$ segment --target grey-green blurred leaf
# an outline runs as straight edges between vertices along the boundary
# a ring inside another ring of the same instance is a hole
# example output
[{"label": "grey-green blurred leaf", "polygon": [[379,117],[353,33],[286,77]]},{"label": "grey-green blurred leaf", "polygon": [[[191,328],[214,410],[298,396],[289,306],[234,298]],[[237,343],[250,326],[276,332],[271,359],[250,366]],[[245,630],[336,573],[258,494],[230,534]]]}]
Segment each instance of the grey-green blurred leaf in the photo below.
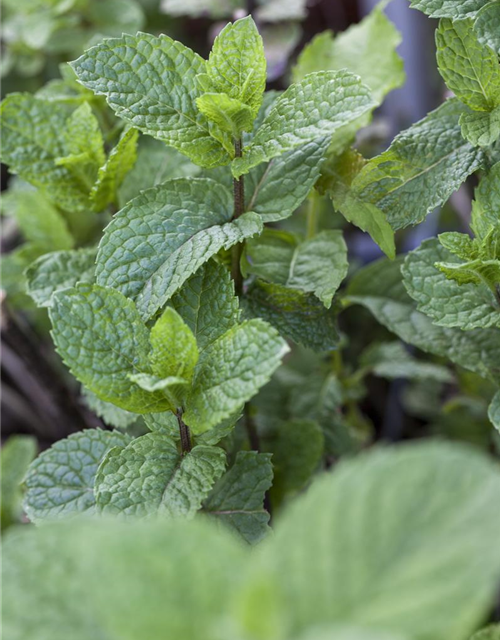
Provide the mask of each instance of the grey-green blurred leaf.
[{"label": "grey-green blurred leaf", "polygon": [[92,391],[83,387],[82,394],[85,404],[99,417],[109,426],[122,429],[126,429],[139,420],[138,415],[120,408],[113,404],[102,400],[95,395]]},{"label": "grey-green blurred leaf", "polygon": [[19,521],[22,513],[22,492],[21,484],[29,465],[37,453],[37,440],[31,436],[21,435],[13,435],[8,438],[2,446],[0,454],[1,476],[0,493],[1,503],[0,507],[1,519],[1,528],[4,529]]},{"label": "grey-green blurred leaf", "polygon": [[27,515],[33,522],[37,523],[71,517],[84,513],[90,514],[95,512],[94,481],[98,466],[105,455],[112,447],[125,446],[130,440],[129,436],[115,431],[106,431],[99,429],[86,429],[57,442],[49,449],[40,454],[30,466],[25,481],[27,491],[25,496],[24,505]]},{"label": "grey-green blurred leaf", "polygon": [[494,625],[491,625],[475,633],[469,640],[500,640],[500,627],[499,623]]},{"label": "grey-green blurred leaf", "polygon": [[491,422],[496,429],[500,432],[500,392],[497,392],[493,398],[488,408],[488,417]]},{"label": "grey-green blurred leaf", "polygon": [[474,29],[479,40],[483,45],[488,46],[500,56],[500,4],[495,0],[484,5],[476,15],[474,23]]}]

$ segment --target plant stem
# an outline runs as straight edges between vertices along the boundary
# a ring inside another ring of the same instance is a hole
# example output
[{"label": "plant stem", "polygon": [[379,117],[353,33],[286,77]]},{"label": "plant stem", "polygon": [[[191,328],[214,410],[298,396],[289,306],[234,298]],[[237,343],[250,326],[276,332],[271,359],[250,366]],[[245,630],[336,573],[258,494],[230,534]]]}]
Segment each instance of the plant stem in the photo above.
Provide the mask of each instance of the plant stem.
[{"label": "plant stem", "polygon": [[308,201],[307,222],[306,235],[306,239],[310,239],[314,237],[317,233],[318,225],[319,203],[320,199],[318,194],[313,188],[313,190],[309,197]]},{"label": "plant stem", "polygon": [[[240,267],[240,263],[242,251],[242,245],[240,243],[233,246],[231,258],[231,274],[234,282],[236,295],[241,295],[243,288],[243,281]],[[239,179],[233,179],[233,185],[234,207],[233,220],[239,218],[244,212],[245,207],[244,202],[244,179],[242,175]],[[243,144],[241,138],[235,141],[235,157],[242,157]]]},{"label": "plant stem", "polygon": [[191,440],[191,436],[189,428],[184,422],[182,418],[183,412],[181,408],[178,408],[176,414],[177,419],[179,427],[180,436],[182,453],[185,454],[190,452],[192,448]]}]

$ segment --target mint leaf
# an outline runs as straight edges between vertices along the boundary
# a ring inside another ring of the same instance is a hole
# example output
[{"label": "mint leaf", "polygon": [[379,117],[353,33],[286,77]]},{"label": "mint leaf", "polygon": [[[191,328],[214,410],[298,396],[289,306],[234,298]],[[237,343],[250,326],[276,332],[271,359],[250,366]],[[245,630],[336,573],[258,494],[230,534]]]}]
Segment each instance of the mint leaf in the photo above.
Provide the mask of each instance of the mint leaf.
[{"label": "mint leaf", "polygon": [[424,351],[448,358],[459,365],[493,381],[499,382],[498,363],[500,359],[500,331],[496,329],[479,329],[464,331],[460,328],[441,327],[433,323],[429,317],[416,310],[416,304],[408,295],[402,282],[401,271],[402,258],[392,262],[380,260],[360,270],[351,281],[347,290],[347,301],[363,305],[374,315],[379,322],[405,342],[413,345]]},{"label": "mint leaf", "polygon": [[206,348],[202,353],[196,369],[191,392],[187,400],[184,420],[196,435],[209,430],[238,410],[247,401],[267,382],[280,363],[282,358],[289,350],[284,340],[280,338],[276,330],[262,320],[254,319],[233,327]]},{"label": "mint leaf", "polygon": [[178,313],[173,308],[167,308],[153,326],[150,335],[151,350],[149,357],[153,374],[164,377],[173,376],[179,376],[190,382],[199,356],[196,339],[191,330]]},{"label": "mint leaf", "polygon": [[286,338],[319,352],[336,348],[339,341],[339,335],[337,329],[335,312],[326,308],[313,294],[308,294],[276,284],[263,281],[258,279],[249,288],[243,300],[244,307],[248,315],[262,318],[271,324]]},{"label": "mint leaf", "polygon": [[470,640],[499,640],[500,636],[500,625],[496,624],[497,625],[490,625],[486,627],[472,636]]},{"label": "mint leaf", "polygon": [[222,248],[228,249],[233,245],[260,232],[262,228],[262,222],[257,214],[249,212],[232,221],[233,205],[231,193],[209,179],[196,178],[173,180],[145,192],[133,200],[113,218],[101,241],[97,259],[97,283],[114,288],[136,301],[137,307],[145,319],[149,318],[175,293],[194,272]]},{"label": "mint leaf", "polygon": [[483,6],[487,4],[490,0],[412,0],[410,6],[423,12],[429,16],[435,18],[450,18],[456,20],[460,20],[474,16]]},{"label": "mint leaf", "polygon": [[157,37],[139,32],[136,36],[125,35],[120,38],[109,39],[90,49],[77,60],[71,64],[81,83],[96,94],[105,96],[108,103],[118,116],[142,132],[162,140],[182,153],[201,166],[209,167],[227,164],[230,159],[220,142],[211,136],[206,118],[196,108],[196,98],[205,92],[198,85],[195,79],[198,74],[205,73],[206,65],[202,58],[187,47],[165,35]]},{"label": "mint leaf", "polygon": [[322,167],[322,175],[317,187],[320,192],[326,192],[332,199],[334,205],[348,221],[368,233],[389,258],[394,258],[396,252],[394,236],[394,232],[388,221],[384,211],[357,196],[351,186],[353,181],[366,163],[364,159],[353,149],[348,149],[343,154],[330,156]]},{"label": "mint leaf", "polygon": [[254,117],[251,108],[242,102],[223,93],[205,93],[196,100],[197,107],[204,116],[210,121],[214,123],[223,131],[232,135],[233,138],[239,138],[243,131],[251,131]]},{"label": "mint leaf", "polygon": [[348,265],[347,258],[347,249],[341,231],[322,231],[312,238],[301,241],[291,233],[266,228],[261,237],[255,240],[249,240],[246,244],[244,269],[246,273],[254,274],[266,280],[307,293],[314,293],[326,308],[330,308],[334,294],[347,274]]},{"label": "mint leaf", "polygon": [[263,504],[266,491],[270,488],[273,478],[273,468],[270,455],[251,451],[239,451],[232,466],[217,483],[204,503],[204,510],[208,513],[239,533],[246,542],[253,544],[260,542],[269,532],[268,522],[270,517]]},{"label": "mint leaf", "polygon": [[251,16],[248,16],[224,27],[215,40],[206,67],[207,79],[212,90],[218,93],[224,93],[250,107],[254,119],[261,105],[266,83],[266,61],[262,39]]},{"label": "mint leaf", "polygon": [[500,432],[500,392],[497,392],[493,398],[488,408],[488,417],[491,422],[496,429]]},{"label": "mint leaf", "polygon": [[56,164],[68,164],[69,166],[81,164],[83,167],[78,167],[82,181],[91,185],[96,177],[98,167],[105,163],[104,141],[97,118],[93,114],[92,109],[88,102],[85,102],[74,111],[68,119],[61,135],[68,154],[56,160]]},{"label": "mint leaf", "polygon": [[[71,108],[62,104],[38,99],[29,94],[12,94],[2,102],[0,109],[1,124],[3,133],[2,159],[10,168],[12,172],[18,174],[33,185],[42,189],[44,194],[50,201],[64,209],[82,211],[89,207],[88,193],[90,188],[70,167],[56,163],[57,159],[72,154],[72,146],[68,146],[68,137],[63,136],[71,114]],[[81,162],[77,158],[76,167]]]},{"label": "mint leaf", "polygon": [[116,202],[118,189],[126,176],[135,163],[137,156],[137,146],[138,132],[136,129],[130,128],[122,134],[117,144],[112,150],[106,162],[100,167],[97,179],[91,191],[90,196],[95,211],[102,211],[108,204]]},{"label": "mint leaf", "polygon": [[49,307],[52,302],[52,296],[55,292],[72,287],[79,282],[92,283],[95,278],[95,267],[96,249],[79,249],[68,251],[57,251],[43,255],[32,263],[26,270],[27,292],[39,307]]},{"label": "mint leaf", "polygon": [[500,105],[490,112],[482,112],[476,111],[462,114],[460,118],[460,124],[463,137],[475,146],[487,147],[491,145],[500,138]]},{"label": "mint leaf", "polygon": [[483,176],[475,190],[475,198],[472,204],[472,216],[471,227],[475,235],[480,239],[484,239],[491,230],[492,227],[496,227],[500,218],[500,161],[491,167],[487,174]]},{"label": "mint leaf", "polygon": [[158,432],[176,440],[180,439],[178,419],[170,410],[165,412],[144,414],[143,418],[146,425],[152,432]]},{"label": "mint leaf", "polygon": [[344,70],[339,71],[327,71],[310,74],[300,82],[292,85],[278,98],[265,118],[252,141],[243,151],[243,157],[234,159],[232,166],[233,176],[238,177],[248,172],[251,168],[304,144],[330,136],[337,130],[373,108],[374,102],[369,89],[353,74]]},{"label": "mint leaf", "polygon": [[310,73],[325,70],[347,69],[361,78],[362,82],[370,88],[377,104],[381,104],[385,95],[393,89],[402,85],[405,79],[403,61],[395,50],[401,42],[401,36],[393,24],[385,15],[381,8],[376,7],[361,22],[334,36],[331,31],[325,31],[315,36],[311,42],[304,47],[293,70],[293,79],[295,83]]},{"label": "mint leaf", "polygon": [[169,404],[161,392],[150,394],[131,383],[129,374],[148,372],[149,333],[133,303],[117,291],[95,285],[79,284],[74,288],[58,292],[53,297],[53,303],[49,310],[53,328],[52,335],[58,352],[75,377],[104,401],[112,402],[121,408],[137,413],[147,413],[169,409]]},{"label": "mint leaf", "polygon": [[438,69],[448,87],[452,90],[459,99],[473,109],[479,111],[491,111],[500,104],[500,67],[496,53],[488,47],[481,45],[472,26],[472,20],[465,20],[453,22],[448,19],[442,19],[436,32],[436,40]]},{"label": "mint leaf", "polygon": [[[369,205],[368,214],[374,206],[381,210],[394,230],[421,222],[429,212],[446,201],[467,177],[481,166],[483,157],[481,151],[475,149],[462,138],[459,119],[466,108],[453,98],[397,136],[387,151],[367,162],[352,181],[348,200],[353,199],[355,204],[362,203]],[[341,212],[349,211],[349,206],[338,203]]]},{"label": "mint leaf", "polygon": [[106,402],[97,397],[93,392],[83,387],[81,391],[85,404],[99,417],[104,421],[106,425],[122,429],[126,429],[138,421],[138,415],[120,408],[111,403]]},{"label": "mint leaf", "polygon": [[403,281],[408,293],[417,303],[417,309],[432,318],[435,324],[450,327],[458,327],[468,330],[480,327],[485,328],[500,325],[500,307],[492,291],[484,284],[479,285],[469,284],[470,279],[463,280],[466,284],[459,284],[447,278],[438,267],[436,263],[446,263],[443,267],[446,271],[453,268],[454,263],[460,264],[460,260],[451,254],[434,239],[430,239],[423,242],[419,248],[408,254],[402,267]]},{"label": "mint leaf", "polygon": [[[279,611],[286,612],[288,632],[298,636],[311,626],[338,623],[359,625],[418,638],[466,638],[490,606],[500,572],[500,553],[495,543],[500,517],[494,506],[498,501],[500,475],[491,461],[467,448],[450,444],[429,443],[401,446],[395,450],[379,449],[340,464],[333,474],[326,474],[282,516],[274,539],[266,544],[259,567],[272,574],[274,599]],[[450,594],[450,583],[456,586]]]},{"label": "mint leaf", "polygon": [[2,530],[19,521],[22,513],[21,503],[22,499],[22,492],[21,485],[27,469],[37,452],[37,440],[31,436],[21,435],[11,435],[2,446],[0,454],[0,459],[2,474],[2,480],[0,488],[1,505],[0,509]]},{"label": "mint leaf", "polygon": [[145,517],[155,514],[172,517],[184,516],[192,517],[199,508],[215,482],[223,473],[225,466],[225,453],[221,448],[198,445],[191,452],[183,456],[179,454],[175,442],[166,436],[159,433],[151,433],[135,439],[125,447],[116,447],[109,452],[100,466],[96,477],[95,488],[97,507],[100,513],[123,514],[127,516]]},{"label": "mint leaf", "polygon": [[239,319],[239,302],[234,293],[234,284],[227,269],[213,260],[210,260],[186,281],[182,287],[171,299],[169,303],[179,314],[190,329],[194,332],[199,349],[202,350],[236,324]]},{"label": "mint leaf", "polygon": [[129,436],[115,431],[110,432],[99,429],[87,429],[57,442],[50,448],[40,454],[30,466],[25,479],[26,491],[24,506],[29,519],[36,523],[70,517],[83,513],[89,514],[95,512],[95,503],[93,485],[98,466],[106,453],[113,447],[126,445],[130,440]]},{"label": "mint leaf", "polygon": [[486,3],[476,15],[474,23],[474,29],[480,43],[491,48],[500,56],[500,5],[495,1]]},{"label": "mint leaf", "polygon": [[155,375],[144,373],[137,373],[135,374],[129,374],[128,378],[142,389],[148,392],[153,393],[160,392],[168,401],[168,409],[175,411],[177,407],[181,406],[190,382],[183,378],[176,376],[171,376],[164,378]]}]

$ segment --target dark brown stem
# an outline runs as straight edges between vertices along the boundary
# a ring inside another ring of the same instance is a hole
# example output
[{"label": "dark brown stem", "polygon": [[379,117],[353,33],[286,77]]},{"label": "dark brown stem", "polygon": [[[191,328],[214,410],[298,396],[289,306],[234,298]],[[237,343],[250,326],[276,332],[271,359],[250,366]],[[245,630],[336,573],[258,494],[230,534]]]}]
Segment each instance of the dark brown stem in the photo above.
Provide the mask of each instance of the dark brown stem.
[{"label": "dark brown stem", "polygon": [[[243,281],[240,267],[240,263],[242,251],[242,244],[235,244],[232,249],[231,272],[235,287],[235,291],[237,295],[241,295],[243,288]],[[233,217],[234,221],[244,213],[245,207],[244,182],[243,175],[238,179],[233,179],[234,210]],[[239,139],[235,141],[235,157],[242,157],[243,141]]]},{"label": "dark brown stem", "polygon": [[184,422],[182,418],[183,413],[182,409],[177,409],[176,416],[178,421],[181,443],[182,454],[186,454],[190,452],[192,448],[191,440],[191,436],[189,428]]}]

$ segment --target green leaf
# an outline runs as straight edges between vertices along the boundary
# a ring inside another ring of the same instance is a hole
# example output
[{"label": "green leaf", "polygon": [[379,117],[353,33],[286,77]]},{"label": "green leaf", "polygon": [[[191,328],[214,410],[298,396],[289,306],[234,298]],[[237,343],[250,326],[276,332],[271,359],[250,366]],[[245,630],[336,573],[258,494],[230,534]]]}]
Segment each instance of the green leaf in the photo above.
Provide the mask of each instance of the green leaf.
[{"label": "green leaf", "polygon": [[173,180],[148,190],[133,200],[118,213],[107,227],[100,245],[97,260],[97,283],[114,288],[135,301],[142,316],[147,319],[156,313],[193,273],[222,248],[226,249],[260,232],[262,228],[262,221],[256,213],[248,212],[232,222],[233,210],[233,201],[231,193],[213,181],[201,178]]},{"label": "green leaf", "polygon": [[440,245],[438,239],[430,239],[423,242],[419,248],[408,254],[402,267],[403,281],[408,293],[417,303],[417,309],[432,318],[435,324],[450,327],[458,327],[468,330],[480,327],[485,328],[500,325],[500,307],[492,291],[483,283],[479,286],[470,283],[470,279],[464,284],[459,284],[447,278],[437,266],[437,263],[445,263],[444,270],[453,269],[454,262],[460,264],[460,260]]},{"label": "green leaf", "polygon": [[500,219],[500,161],[491,168],[487,174],[483,176],[478,186],[475,190],[475,198],[472,204],[472,218],[471,227],[475,235],[480,239],[484,239],[493,227],[497,226]]},{"label": "green leaf", "polygon": [[251,143],[244,149],[242,158],[236,158],[232,165],[233,176],[238,177],[248,172],[251,168],[304,144],[330,136],[337,130],[373,108],[374,102],[369,89],[353,74],[345,70],[327,71],[310,74],[300,82],[291,85],[276,101],[261,125]]},{"label": "green leaf", "polygon": [[491,422],[496,429],[500,432],[500,392],[497,392],[493,398],[488,408],[488,417]]},{"label": "green leaf", "polygon": [[0,488],[1,505],[0,509],[1,517],[1,527],[4,529],[19,521],[22,513],[22,492],[21,485],[27,469],[37,452],[37,440],[31,436],[21,435],[13,435],[8,438],[2,446],[0,456],[1,470],[2,474]]},{"label": "green leaf", "polygon": [[341,230],[322,231],[313,238],[301,241],[294,234],[267,228],[259,239],[247,241],[245,249],[245,273],[254,274],[268,281],[308,293],[314,293],[326,308],[330,308],[334,294],[347,274],[348,265],[347,258],[347,250]]},{"label": "green leaf", "polygon": [[67,251],[57,251],[43,255],[32,263],[26,271],[27,285],[27,292],[39,307],[49,307],[52,303],[52,295],[58,291],[75,286],[78,282],[91,283],[95,280],[95,266],[96,250],[92,248]]},{"label": "green leaf", "polygon": [[117,192],[125,177],[134,165],[137,157],[137,146],[138,132],[135,128],[130,128],[122,134],[117,144],[111,152],[106,162],[100,167],[97,179],[91,191],[90,196],[95,211],[102,211],[108,204],[117,202]]},{"label": "green leaf", "polygon": [[339,338],[336,323],[336,312],[332,309],[328,309],[312,294],[308,294],[283,286],[258,280],[249,287],[243,302],[247,314],[254,317],[260,317],[273,325],[284,337],[317,351],[322,351],[334,349],[338,346]]},{"label": "green leaf", "polygon": [[490,0],[411,0],[411,7],[417,9],[434,18],[450,18],[456,20],[460,20],[474,16],[483,6],[487,4]]},{"label": "green leaf", "polygon": [[490,625],[479,631],[472,636],[470,640],[500,640],[500,627],[499,623],[494,625]]},{"label": "green leaf", "polygon": [[260,319],[254,319],[235,326],[208,346],[202,353],[196,369],[191,392],[187,400],[184,420],[196,435],[210,429],[240,409],[241,405],[248,401],[270,378],[281,362],[281,358],[290,350],[275,329]]},{"label": "green leaf", "polygon": [[462,114],[459,121],[463,137],[467,140],[474,146],[487,147],[494,143],[500,136],[500,107],[497,107],[490,112],[482,112],[476,111]]},{"label": "green leaf", "polygon": [[109,450],[117,446],[125,446],[131,439],[125,434],[97,429],[86,429],[57,442],[49,449],[40,454],[30,466],[25,479],[26,491],[24,506],[29,519],[36,523],[71,517],[83,513],[90,514],[95,512],[94,480],[99,464]]},{"label": "green leaf", "polygon": [[[97,173],[97,169],[105,162],[104,142],[97,118],[93,114],[92,109],[89,103],[85,102],[74,111],[69,118],[62,133],[65,148],[67,149],[67,156],[74,157],[84,156],[89,166],[84,168],[88,171],[88,179],[92,184],[92,178]],[[60,161],[65,160],[65,156],[56,160],[56,164]]]},{"label": "green leaf", "polygon": [[264,506],[264,497],[266,492],[271,486],[273,478],[273,468],[270,455],[251,451],[239,451],[232,466],[217,483],[204,503],[204,510],[240,534],[245,541],[251,544],[255,544],[261,541],[269,532],[268,522],[270,517]]},{"label": "green leaf", "polygon": [[169,411],[164,412],[145,414],[143,417],[147,427],[154,432],[158,432],[176,440],[180,440],[179,425],[176,415]]},{"label": "green leaf", "polygon": [[304,488],[320,465],[324,451],[324,434],[319,424],[311,420],[292,420],[283,422],[279,426],[277,432],[271,441],[270,446],[273,456],[273,463],[275,476],[271,493],[272,502],[279,501],[289,493],[295,493]]},{"label": "green leaf", "polygon": [[312,626],[336,623],[362,625],[366,628],[404,634],[412,638],[438,638],[442,640],[465,640],[491,606],[500,570],[500,552],[496,544],[500,515],[496,508],[500,489],[500,478],[497,468],[490,460],[468,448],[447,444],[427,443],[399,447],[395,450],[381,448],[338,465],[334,474],[326,474],[282,517],[273,540],[267,543],[256,571],[266,570],[272,579],[275,603],[286,615],[288,636],[297,636]]},{"label": "green leaf", "polygon": [[4,193],[2,206],[15,217],[20,230],[25,239],[48,251],[71,249],[74,244],[74,240],[62,215],[40,191],[30,190],[10,190]]},{"label": "green leaf", "polygon": [[68,146],[68,138],[63,135],[71,115],[71,108],[66,105],[38,99],[31,95],[14,93],[3,101],[0,109],[1,123],[3,134],[2,161],[9,165],[11,172],[19,174],[23,179],[42,189],[45,196],[62,209],[83,211],[89,206],[89,185],[83,183],[70,167],[55,163],[58,158],[69,156],[72,152],[72,145]]},{"label": "green leaf", "polygon": [[187,47],[165,35],[157,37],[139,32],[136,36],[125,35],[120,38],[109,39],[90,49],[72,65],[81,83],[96,94],[105,96],[109,105],[118,116],[142,132],[162,140],[202,166],[210,167],[226,164],[231,160],[219,141],[211,136],[208,121],[196,108],[196,98],[205,92],[196,83],[196,75],[206,72],[206,65],[202,58]]},{"label": "green leaf", "polygon": [[239,100],[230,97],[224,93],[205,93],[196,100],[197,107],[204,116],[210,121],[214,123],[223,131],[230,134],[235,138],[239,138],[243,131],[251,131],[253,125],[254,115],[250,107]]},{"label": "green leaf", "polygon": [[333,70],[346,69],[359,76],[364,84],[370,88],[377,105],[381,103],[385,95],[393,89],[402,85],[405,79],[403,61],[395,50],[401,42],[401,36],[393,24],[385,15],[381,8],[377,7],[359,23],[340,33],[335,38],[331,31],[325,31],[315,36],[311,42],[304,47],[293,70],[293,79],[295,83],[310,73],[325,70]]},{"label": "green leaf", "polygon": [[168,307],[156,322],[151,331],[150,335],[151,351],[149,357],[153,374],[161,377],[178,376],[190,381],[192,377],[199,355],[195,336],[179,314],[173,309]]},{"label": "green leaf", "polygon": [[239,301],[234,292],[234,283],[227,269],[213,260],[209,260],[187,280],[182,287],[171,299],[169,303],[177,312],[195,335],[198,348],[202,350],[234,326],[239,321]]},{"label": "green leaf", "polygon": [[494,1],[486,4],[476,15],[474,23],[474,29],[480,43],[491,48],[500,56],[500,6],[498,2]]},{"label": "green leaf", "polygon": [[451,253],[465,260],[477,257],[477,250],[475,241],[467,234],[455,232],[446,232],[438,235],[439,242],[443,247]]},{"label": "green leaf", "polygon": [[500,331],[496,329],[479,329],[464,331],[460,328],[450,328],[438,326],[432,322],[430,318],[416,310],[416,304],[408,295],[402,282],[401,271],[402,258],[392,262],[380,260],[360,270],[351,281],[347,290],[347,301],[360,304],[369,309],[379,322],[406,343],[414,345],[423,351],[448,358],[459,365],[495,382],[500,381]]},{"label": "green leaf", "polygon": [[86,405],[99,417],[104,421],[106,425],[122,429],[126,429],[137,421],[139,417],[138,415],[119,408],[113,404],[104,401],[99,398],[91,391],[83,387],[82,392],[83,399]]},{"label": "green leaf", "polygon": [[129,374],[128,378],[142,389],[148,392],[153,393],[160,392],[168,401],[168,409],[175,411],[177,407],[181,406],[185,396],[189,387],[189,382],[183,378],[176,376],[170,376],[165,378],[161,378],[155,375],[142,373],[136,374]]},{"label": "green leaf", "polygon": [[225,26],[215,40],[206,66],[207,80],[215,92],[227,94],[230,98],[235,99],[249,106],[254,119],[261,105],[266,83],[266,61],[262,39],[251,16],[247,17]]},{"label": "green leaf", "polygon": [[146,413],[168,409],[169,405],[162,393],[150,394],[130,383],[129,374],[149,372],[148,354],[149,350],[149,331],[143,323],[134,304],[117,291],[95,285],[80,284],[73,288],[55,293],[49,312],[53,327],[52,335],[58,352],[75,377],[98,396],[102,400],[114,403],[119,407],[137,413]]},{"label": "green leaf", "polygon": [[224,472],[226,460],[224,451],[218,447],[198,446],[194,447],[191,452],[183,456],[179,452],[174,441],[161,433],[151,433],[132,440],[126,447],[116,447],[108,452],[99,468],[95,483],[95,488],[97,507],[100,513],[142,517],[157,515],[173,517],[183,516],[192,517],[200,507],[215,482]]},{"label": "green leaf", "polygon": [[[459,119],[466,107],[456,100],[452,99],[447,101],[437,109],[396,137],[388,150],[367,162],[352,181],[349,196],[358,207],[361,202],[369,205],[368,214],[376,207],[381,210],[394,230],[421,222],[429,212],[446,201],[468,176],[480,167],[483,159],[482,152],[474,148],[462,138]],[[342,212],[349,211],[349,207],[339,207]]]},{"label": "green leaf", "polygon": [[460,100],[471,108],[478,111],[490,111],[500,104],[500,67],[496,53],[489,48],[481,45],[473,28],[472,20],[464,20],[453,22],[448,19],[442,19],[436,32],[436,40],[438,69],[449,89],[453,91]]},{"label": "green leaf", "polygon": [[364,160],[354,149],[348,149],[341,156],[334,155],[329,157],[322,167],[322,175],[318,185],[319,191],[327,193],[332,199],[334,205],[348,221],[368,233],[389,258],[394,258],[396,252],[393,228],[391,226],[384,211],[360,198],[351,187],[354,180],[365,164]]},{"label": "green leaf", "polygon": [[435,265],[447,278],[456,281],[459,285],[472,284],[482,288],[485,284],[490,289],[494,296],[496,296],[496,288],[500,283],[500,260],[490,260],[476,259],[464,263],[444,262],[440,262]]}]

